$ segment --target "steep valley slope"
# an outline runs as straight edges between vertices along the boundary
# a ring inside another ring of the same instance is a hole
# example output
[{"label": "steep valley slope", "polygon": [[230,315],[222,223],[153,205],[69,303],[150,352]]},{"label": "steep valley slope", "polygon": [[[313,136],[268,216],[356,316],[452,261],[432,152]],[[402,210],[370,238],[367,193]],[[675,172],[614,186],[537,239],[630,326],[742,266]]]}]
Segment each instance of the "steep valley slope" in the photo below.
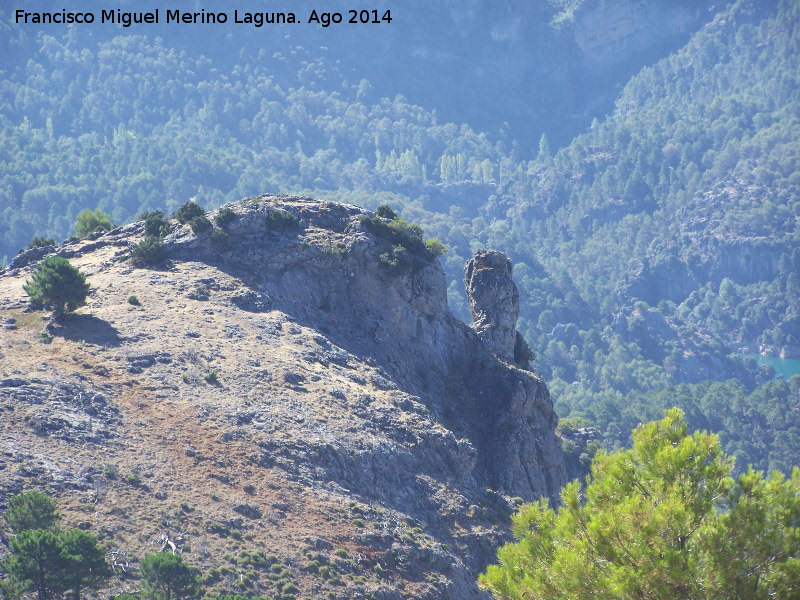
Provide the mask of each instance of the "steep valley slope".
[{"label": "steep valley slope", "polygon": [[[275,598],[486,598],[475,582],[499,543],[509,539],[509,516],[521,501],[556,497],[566,478],[563,455],[554,432],[557,419],[545,383],[528,369],[514,327],[519,308],[509,260],[497,252],[479,252],[467,268],[476,330],[455,319],[448,309],[444,272],[433,255],[410,244],[408,252],[383,221],[360,208],[296,197],[260,196],[229,206],[237,215],[221,234],[194,234],[189,226],[170,221],[171,232],[163,241],[167,259],[152,267],[135,266],[126,256],[143,237],[142,222],[120,227],[94,240],[75,241],[22,254],[0,276],[0,500],[26,489],[43,489],[56,497],[66,526],[78,526],[96,535],[118,563],[108,593],[138,589],[137,561],[173,542],[186,559],[200,568],[207,592],[259,594]],[[48,313],[30,310],[22,287],[44,252],[64,256],[85,273],[92,287],[85,307],[55,322]]]}]

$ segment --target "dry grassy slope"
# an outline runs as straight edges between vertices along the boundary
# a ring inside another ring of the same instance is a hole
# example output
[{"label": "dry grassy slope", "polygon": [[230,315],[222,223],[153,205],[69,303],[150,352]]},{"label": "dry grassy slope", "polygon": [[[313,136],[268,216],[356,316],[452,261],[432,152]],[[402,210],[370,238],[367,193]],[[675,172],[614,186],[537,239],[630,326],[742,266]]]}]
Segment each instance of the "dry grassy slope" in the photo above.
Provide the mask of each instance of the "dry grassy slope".
[{"label": "dry grassy slope", "polygon": [[[158,269],[135,268],[118,258],[141,234],[131,226],[99,243],[79,242],[59,248],[87,275],[92,287],[88,304],[56,326],[51,344],[40,340],[48,315],[26,311],[22,286],[32,266],[0,275],[0,321],[11,326],[0,330],[0,491],[3,497],[32,487],[46,489],[57,497],[65,525],[87,527],[110,549],[128,552],[128,575],[120,570],[109,591],[136,590],[136,561],[159,548],[157,538],[166,533],[179,544],[186,559],[200,567],[208,591],[232,591],[288,598],[457,598],[484,597],[473,582],[499,542],[507,537],[507,519],[514,502],[483,487],[483,477],[475,474],[475,445],[441,425],[441,406],[418,394],[396,374],[412,367],[383,368],[379,356],[352,352],[359,344],[345,344],[353,317],[313,328],[309,312],[269,298],[269,281],[257,292],[248,271],[228,267],[253,249],[245,231],[222,260],[207,260],[209,247],[194,240],[185,227],[166,241],[173,259]],[[324,260],[346,260],[338,255],[362,257],[364,237],[314,226],[311,217],[292,235],[274,234],[268,255],[312,248]],[[387,325],[370,329],[371,344],[380,344],[382,336],[403,337]],[[281,209],[305,211],[310,204],[282,200]],[[241,221],[258,213],[259,207],[238,206]],[[129,295],[137,296],[140,306],[128,304]],[[217,382],[203,379],[214,371]],[[551,422],[541,428],[552,435]]]}]

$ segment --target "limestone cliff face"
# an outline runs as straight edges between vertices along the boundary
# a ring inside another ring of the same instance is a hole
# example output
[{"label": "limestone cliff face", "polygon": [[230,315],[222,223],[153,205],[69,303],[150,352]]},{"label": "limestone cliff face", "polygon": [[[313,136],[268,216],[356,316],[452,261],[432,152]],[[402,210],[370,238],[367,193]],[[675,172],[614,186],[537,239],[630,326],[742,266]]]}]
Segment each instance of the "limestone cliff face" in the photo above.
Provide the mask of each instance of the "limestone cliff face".
[{"label": "limestone cliff face", "polygon": [[[547,435],[543,428],[535,433],[520,423],[522,418],[531,423],[549,422],[551,427],[555,427],[557,419],[552,411],[549,393],[541,380],[525,370],[513,370],[515,381],[511,382],[511,403],[500,405],[493,416],[494,421],[501,424],[510,434],[498,435],[495,442],[499,449],[497,463],[507,465],[497,475],[501,487],[526,492],[530,489],[550,489],[558,481],[564,481],[563,471],[553,466],[561,464],[561,449],[546,442]],[[519,311],[519,291],[512,278],[513,268],[511,260],[503,253],[492,250],[480,250],[465,264],[465,286],[474,322],[473,327],[487,350],[508,364],[516,363],[526,369],[528,360],[527,345],[516,327]],[[500,458],[514,452],[520,452],[519,461],[508,461]],[[495,385],[495,381],[489,378],[488,385]],[[544,468],[534,470],[533,464]],[[527,487],[519,483],[528,482]],[[485,393],[492,394],[489,388]]]},{"label": "limestone cliff face", "polygon": [[646,52],[672,39],[693,32],[707,14],[704,3],[668,3],[649,0],[596,0],[587,2],[575,13],[575,21],[572,31],[575,42],[583,54],[587,68],[607,70],[641,53]]},{"label": "limestone cliff face", "polygon": [[[153,514],[178,515],[189,560],[204,569],[219,566],[230,542],[223,532],[238,531],[242,550],[265,548],[276,555],[304,596],[340,595],[383,598],[489,598],[476,585],[477,574],[493,559],[497,544],[509,539],[508,520],[516,505],[513,499],[555,498],[566,478],[563,454],[554,433],[556,416],[544,381],[514,363],[515,289],[506,257],[490,252],[473,259],[471,286],[477,311],[507,325],[501,344],[454,318],[448,309],[444,273],[438,261],[412,240],[399,240],[362,208],[301,198],[265,196],[230,205],[236,216],[220,233],[195,235],[189,226],[171,222],[172,231],[164,240],[165,262],[144,269],[123,259],[142,237],[142,223],[122,227],[93,241],[71,242],[49,250],[68,258],[87,274],[93,291],[85,308],[47,329],[53,342],[43,345],[39,335],[46,321],[27,310],[22,285],[41,256],[30,254],[0,275],[0,317],[14,320],[17,329],[2,332],[15,352],[0,352],[0,402],[5,409],[0,436],[2,496],[37,484],[59,497],[68,525],[83,523],[83,506],[92,505],[93,521],[85,525],[120,548],[143,556],[173,518],[153,523]],[[306,553],[320,554],[348,578],[335,585],[303,567]],[[276,596],[272,580],[265,576],[252,581],[254,592]],[[492,306],[490,290],[502,292],[504,300]],[[353,561],[332,553],[344,547]],[[234,593],[234,580],[218,584]],[[118,506],[129,506],[122,521]],[[125,300],[136,294],[139,307]]]},{"label": "limestone cliff face", "polygon": [[664,299],[680,303],[704,283],[712,283],[718,287],[724,278],[729,278],[737,284],[746,284],[762,281],[769,281],[777,276],[780,257],[789,247],[788,243],[765,237],[733,237],[729,239],[712,236],[693,236],[692,245],[698,251],[689,263],[683,260],[672,251],[653,265],[646,259],[628,273],[620,289],[621,294],[625,299],[638,298],[654,305]]},{"label": "limestone cliff face", "polygon": [[[185,227],[165,240],[169,255],[177,258],[208,261],[251,283],[253,292],[270,308],[277,309],[318,330],[327,332],[332,342],[358,354],[371,357],[387,371],[390,380],[401,390],[419,397],[458,438],[442,464],[453,466],[452,475],[527,500],[544,496],[554,500],[565,480],[563,459],[553,432],[557,421],[545,383],[533,374],[514,367],[515,325],[519,311],[518,292],[511,278],[511,262],[500,252],[481,252],[467,264],[472,273],[468,290],[476,319],[477,333],[453,317],[447,306],[446,281],[441,265],[434,259],[399,272],[386,268],[385,254],[390,247],[361,223],[365,210],[352,206],[304,200],[276,204],[266,201],[243,211],[228,228],[233,244],[221,253],[208,236],[195,236]],[[372,486],[364,492],[389,496],[404,491],[397,484],[397,473],[377,469],[370,479],[387,485]],[[268,214],[278,209],[297,216],[299,230],[281,234],[270,228]]]}]

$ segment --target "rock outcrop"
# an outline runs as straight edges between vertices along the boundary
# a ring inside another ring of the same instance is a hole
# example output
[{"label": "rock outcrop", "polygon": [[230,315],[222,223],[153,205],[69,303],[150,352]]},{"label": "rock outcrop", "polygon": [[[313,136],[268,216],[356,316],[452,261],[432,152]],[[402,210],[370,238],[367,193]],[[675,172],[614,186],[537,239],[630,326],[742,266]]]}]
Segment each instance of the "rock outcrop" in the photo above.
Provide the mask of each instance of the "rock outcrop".
[{"label": "rock outcrop", "polygon": [[640,53],[650,51],[675,38],[689,35],[708,16],[703,4],[665,3],[648,0],[594,0],[586,2],[576,11],[573,32],[575,42],[583,53],[586,66],[592,69],[608,70]]},{"label": "rock outcrop", "polygon": [[[174,510],[188,520],[187,502],[197,508],[190,515],[199,534],[185,534],[194,548],[206,543],[219,550],[192,558],[209,569],[225,552],[225,532],[235,530],[247,540],[269,547],[290,567],[298,564],[297,549],[314,553],[343,546],[362,561],[338,564],[339,573],[382,573],[380,583],[346,583],[349,597],[481,598],[475,580],[502,541],[509,539],[508,518],[516,506],[512,498],[555,500],[566,479],[564,457],[554,432],[557,419],[544,381],[514,364],[518,296],[505,255],[485,252],[471,261],[471,298],[487,327],[477,332],[449,312],[443,267],[412,234],[399,234],[364,209],[303,198],[265,196],[230,205],[236,216],[217,233],[194,234],[189,226],[171,222],[172,231],[164,240],[165,262],[150,268],[135,268],[123,259],[143,234],[142,224],[128,225],[91,242],[74,242],[55,249],[87,273],[93,290],[87,306],[49,330],[54,340],[45,349],[29,316],[19,310],[24,296],[21,286],[36,262],[0,274],[0,307],[19,327],[4,334],[25,351],[2,358],[0,397],[9,415],[1,441],[12,457],[41,457],[37,481],[48,482],[48,467],[64,454],[125,477],[96,477],[91,501],[101,508],[135,490],[152,495],[138,500],[125,525],[133,531],[152,530],[147,515]],[[292,580],[306,595],[324,595],[331,585],[309,572]],[[0,487],[18,490],[28,475],[12,466],[0,471]],[[255,588],[266,595],[275,593],[266,577]],[[103,527],[117,528],[116,514],[109,509]],[[337,522],[343,506],[352,521]],[[47,380],[34,373],[39,367],[48,369]],[[387,581],[403,581],[405,586],[388,587]],[[140,306],[125,302],[134,293]]]},{"label": "rock outcrop", "polygon": [[[446,283],[441,264],[429,257],[399,270],[386,261],[393,245],[370,231],[363,208],[301,199],[277,201],[267,198],[242,210],[228,228],[232,243],[221,253],[208,235],[196,236],[185,226],[165,240],[168,255],[184,260],[204,260],[251,284],[251,290],[266,300],[266,305],[326,334],[331,343],[356,354],[371,356],[387,371],[389,385],[421,398],[463,442],[450,453],[476,453],[476,457],[443,460],[441,464],[475,464],[460,474],[508,494],[530,500],[544,495],[554,499],[565,479],[557,442],[553,434],[557,419],[545,384],[532,374],[505,366],[502,361],[513,363],[517,338],[515,327],[519,312],[518,291],[511,277],[511,262],[500,252],[485,251],[472,258],[468,288],[481,344],[471,329],[454,318],[447,307]],[[283,210],[298,219],[296,228],[278,232],[271,224],[270,212]],[[384,489],[391,495],[399,489],[394,473]],[[378,469],[373,480],[384,480],[384,470]]]},{"label": "rock outcrop", "polygon": [[518,289],[512,278],[513,268],[511,260],[503,253],[491,250],[481,250],[465,264],[465,286],[476,332],[489,350],[502,359],[515,364],[523,369],[528,369],[532,354],[528,345],[520,332],[516,331],[516,323],[519,316],[519,294]]},{"label": "rock outcrop", "polygon": [[519,291],[512,278],[513,267],[510,259],[503,253],[491,250],[478,251],[465,265],[465,285],[476,332],[491,351],[504,357],[513,359],[516,336],[516,323],[519,316]]}]

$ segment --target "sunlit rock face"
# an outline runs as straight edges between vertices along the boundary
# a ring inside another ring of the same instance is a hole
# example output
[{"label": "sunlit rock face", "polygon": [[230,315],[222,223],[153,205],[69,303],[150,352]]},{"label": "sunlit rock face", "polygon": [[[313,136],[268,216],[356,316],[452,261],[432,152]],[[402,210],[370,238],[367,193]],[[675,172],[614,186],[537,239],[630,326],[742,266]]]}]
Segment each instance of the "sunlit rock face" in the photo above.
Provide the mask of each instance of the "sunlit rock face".
[{"label": "sunlit rock face", "polygon": [[476,331],[489,349],[499,355],[513,358],[516,339],[516,323],[519,316],[519,291],[512,278],[513,268],[511,260],[503,253],[491,250],[477,252],[465,265],[465,284]]},{"label": "sunlit rock face", "polygon": [[576,13],[572,31],[575,42],[582,52],[585,64],[588,68],[605,70],[669,41],[693,31],[707,14],[707,9],[699,3],[664,3],[651,0],[599,0],[592,2],[585,2]]},{"label": "sunlit rock face", "polygon": [[[509,259],[499,252],[482,252],[468,263],[470,298],[486,327],[477,332],[449,312],[443,267],[423,244],[389,236],[365,209],[300,197],[264,195],[226,206],[229,218],[220,226],[219,211],[208,212],[214,231],[195,233],[190,226],[170,219],[161,262],[147,266],[125,259],[144,238],[144,222],[125,225],[92,240],[71,240],[38,254],[31,251],[0,275],[0,317],[4,336],[20,350],[0,357],[1,452],[0,490],[16,492],[32,484],[25,478],[45,481],[60,503],[97,506],[107,528],[118,527],[116,493],[128,500],[133,480],[153,493],[140,496],[124,525],[143,532],[170,501],[192,503],[192,518],[235,529],[266,543],[277,556],[294,556],[298,547],[329,549],[355,544],[405,584],[403,593],[383,594],[380,582],[370,582],[364,592],[347,589],[348,597],[490,599],[475,583],[500,544],[511,539],[508,523],[519,499],[556,501],[566,478],[565,460],[555,429],[558,420],[545,381],[513,360],[519,307]],[[48,327],[48,343],[41,343],[41,316],[31,313],[23,286],[45,252],[62,256],[86,273],[92,289],[86,306]],[[316,597],[329,583],[309,571],[296,578],[303,595]],[[209,535],[210,550],[202,568],[218,568],[227,541]],[[345,506],[358,508],[359,518],[381,523],[380,530],[337,518]],[[415,539],[400,540],[391,532],[410,521],[420,525]],[[152,549],[152,541],[141,537],[128,546],[142,556]],[[254,592],[275,595],[267,579]],[[80,507],[65,522],[78,524],[84,513]],[[404,262],[396,259],[401,242],[407,243]],[[434,572],[439,585],[424,584]]]}]

